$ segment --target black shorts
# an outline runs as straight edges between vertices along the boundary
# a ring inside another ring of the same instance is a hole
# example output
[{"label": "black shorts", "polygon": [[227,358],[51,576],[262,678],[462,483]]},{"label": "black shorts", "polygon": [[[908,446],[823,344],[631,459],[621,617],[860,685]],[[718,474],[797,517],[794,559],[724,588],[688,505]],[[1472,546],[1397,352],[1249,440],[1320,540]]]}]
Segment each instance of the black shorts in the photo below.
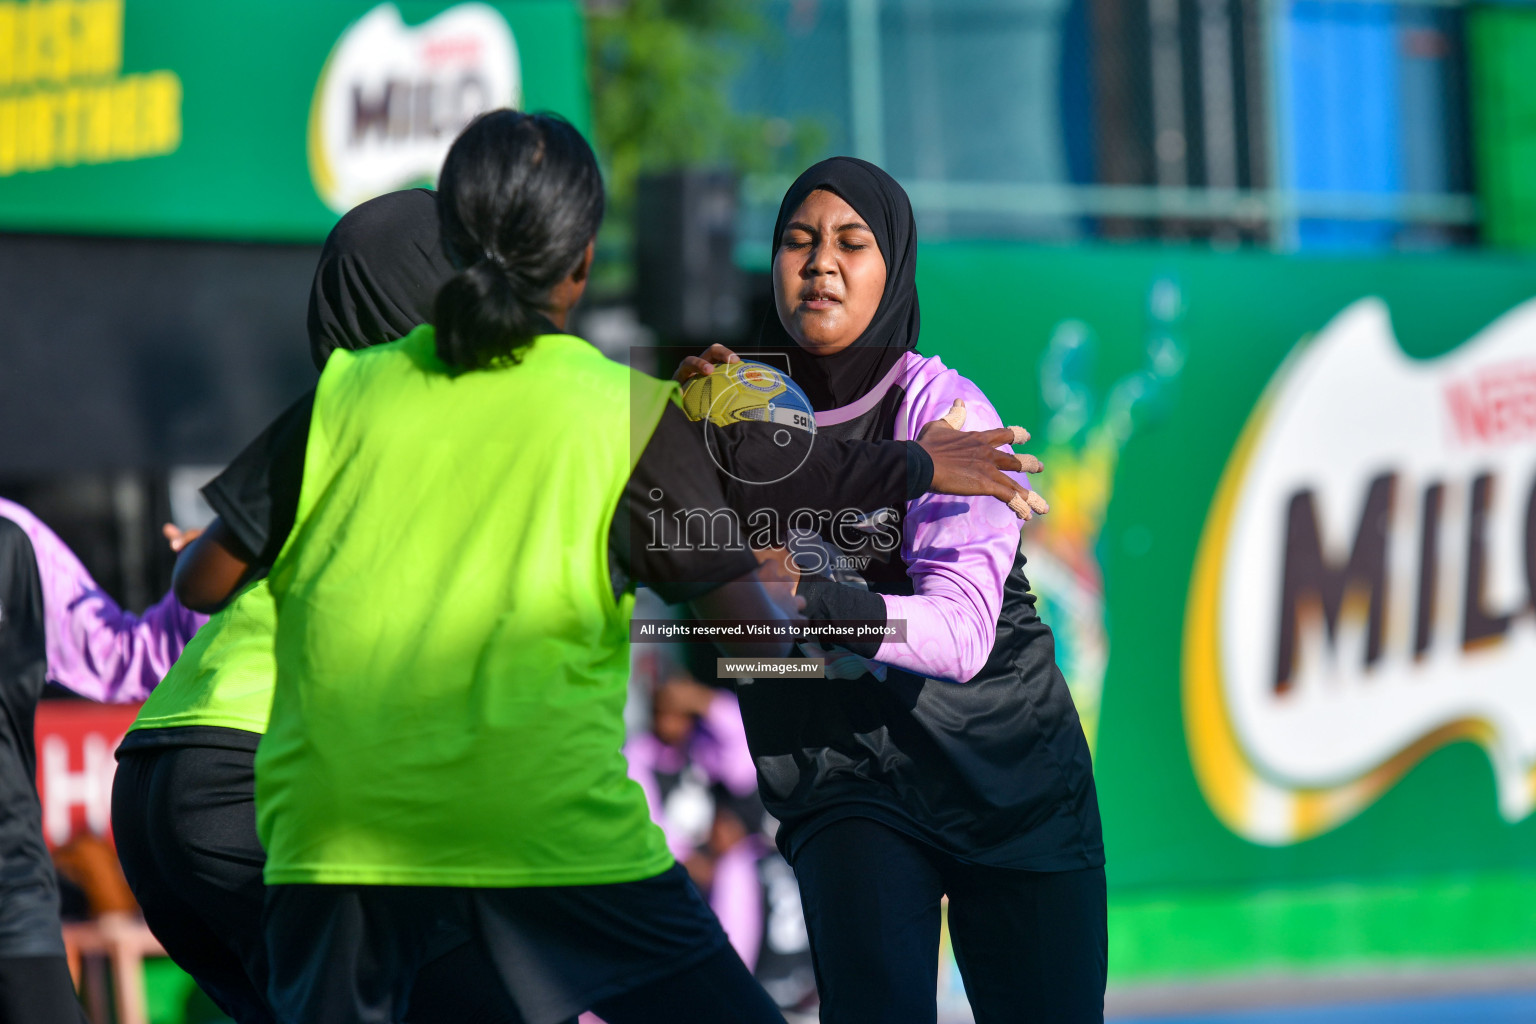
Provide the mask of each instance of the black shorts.
[{"label": "black shorts", "polygon": [[[113,828],[124,871],[149,926],[170,955],[239,1024],[273,1024],[278,1019],[268,1001],[268,964],[262,925],[265,853],[257,838],[254,799],[254,753],[259,736],[239,730],[200,728],[132,732],[121,751],[113,793]],[[457,943],[443,942],[439,956],[423,968],[406,1018],[414,1024],[521,1024],[492,967],[460,935]],[[174,745],[194,739],[199,745]]]},{"label": "black shorts", "polygon": [[265,855],[256,835],[253,766],[256,734],[221,731],[249,737],[247,750],[198,746],[137,748],[120,750],[112,803],[113,828],[120,862],[150,929],[171,956],[225,1012],[240,1024],[270,1024],[275,1021],[265,998],[267,969],[260,927]]},{"label": "black shorts", "polygon": [[479,889],[450,887],[335,885],[280,885],[268,887],[266,924],[273,999],[283,1020],[390,1020],[410,994],[413,973],[449,937],[466,931],[495,968],[527,1024],[552,1024],[624,995],[712,962],[705,984],[731,994],[732,1014],[716,1020],[781,1020],[771,1002],[730,949],[723,929],[679,865],[661,874],[635,882],[601,885]]}]

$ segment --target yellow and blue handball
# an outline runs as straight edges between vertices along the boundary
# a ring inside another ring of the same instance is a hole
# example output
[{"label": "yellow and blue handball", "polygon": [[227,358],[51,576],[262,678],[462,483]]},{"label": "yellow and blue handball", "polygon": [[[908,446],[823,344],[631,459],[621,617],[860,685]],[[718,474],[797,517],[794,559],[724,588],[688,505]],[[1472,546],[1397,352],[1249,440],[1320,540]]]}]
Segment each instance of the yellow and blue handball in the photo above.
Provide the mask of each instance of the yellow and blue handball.
[{"label": "yellow and blue handball", "polygon": [[814,411],[805,393],[782,371],[768,364],[752,360],[743,361],[716,366],[712,375],[692,378],[682,387],[682,407],[690,419],[722,426],[744,422],[764,422],[814,435],[816,430]]}]

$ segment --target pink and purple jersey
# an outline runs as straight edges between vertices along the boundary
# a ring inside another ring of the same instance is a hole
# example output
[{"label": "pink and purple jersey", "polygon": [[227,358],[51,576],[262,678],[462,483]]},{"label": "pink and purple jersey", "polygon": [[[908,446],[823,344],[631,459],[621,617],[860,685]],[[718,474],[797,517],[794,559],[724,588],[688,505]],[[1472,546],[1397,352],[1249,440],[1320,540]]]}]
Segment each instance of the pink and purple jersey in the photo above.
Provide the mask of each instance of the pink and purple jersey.
[{"label": "pink and purple jersey", "polygon": [[127,703],[145,699],[158,683],[207,617],[187,610],[169,593],[139,616],[124,610],[95,582],[78,558],[58,536],[23,506],[0,498],[0,516],[12,521],[26,533],[35,554],[43,596],[48,679],[82,696],[104,703]]}]

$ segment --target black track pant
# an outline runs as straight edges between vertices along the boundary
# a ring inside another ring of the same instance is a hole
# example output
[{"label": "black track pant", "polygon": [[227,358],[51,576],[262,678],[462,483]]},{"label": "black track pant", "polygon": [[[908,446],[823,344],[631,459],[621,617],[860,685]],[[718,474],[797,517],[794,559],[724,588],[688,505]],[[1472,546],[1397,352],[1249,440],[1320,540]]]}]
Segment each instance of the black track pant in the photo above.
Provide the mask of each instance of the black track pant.
[{"label": "black track pant", "polygon": [[[277,1019],[267,999],[268,963],[262,925],[264,852],[257,838],[254,802],[254,752],[190,746],[132,750],[121,753],[113,794],[113,830],[124,871],[151,930],[170,955],[224,1011],[241,1024],[275,1024]],[[521,1019],[495,978],[494,970],[468,943],[462,942],[423,968],[407,1018],[414,1024],[521,1024]]]},{"label": "black track pant", "polygon": [[801,888],[825,1024],[934,1024],[942,896],[949,896],[949,928],[956,959],[977,1024],[1029,1022],[1079,1024],[1102,1021],[1107,962],[1106,892],[1103,868],[1043,873],[969,865],[872,820],[857,818],[834,822],[804,842],[793,865]]},{"label": "black track pant", "polygon": [[25,1022],[29,1024],[86,1024],[86,1018],[76,996],[66,959],[62,956],[0,958],[0,1022]]}]

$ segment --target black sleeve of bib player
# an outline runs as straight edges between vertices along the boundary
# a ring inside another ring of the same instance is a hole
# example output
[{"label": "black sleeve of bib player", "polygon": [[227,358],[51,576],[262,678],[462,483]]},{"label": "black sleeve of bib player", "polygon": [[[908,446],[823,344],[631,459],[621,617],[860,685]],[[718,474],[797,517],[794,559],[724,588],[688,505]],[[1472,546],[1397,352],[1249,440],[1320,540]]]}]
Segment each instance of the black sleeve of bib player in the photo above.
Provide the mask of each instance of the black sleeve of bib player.
[{"label": "black sleeve of bib player", "polygon": [[258,565],[270,566],[294,526],[303,476],[304,460],[315,394],[312,388],[278,416],[222,473],[202,489],[203,496]]},{"label": "black sleeve of bib player", "polygon": [[[916,441],[900,442],[905,447],[907,462],[907,501],[915,500],[927,492],[931,486],[934,474],[934,465],[931,455]],[[890,444],[899,442],[878,442],[880,444]]]},{"label": "black sleeve of bib player", "polygon": [[846,440],[818,436],[807,446],[778,444],[774,436],[785,432],[771,424],[746,422],[711,428],[711,439],[718,458],[721,480],[728,502],[745,520],[758,510],[770,511],[779,522],[785,522],[798,509],[853,510],[866,514],[887,508],[900,509],[904,503],[925,494],[931,485],[934,469],[931,456],[917,442]]},{"label": "black sleeve of bib player", "polygon": [[669,404],[630,476],[611,525],[609,545],[610,574],[617,594],[631,583],[649,585],[669,604],[683,603],[754,570],[758,561],[746,544],[741,519],[730,509],[717,471],[698,424],[689,421],[679,408]]}]

